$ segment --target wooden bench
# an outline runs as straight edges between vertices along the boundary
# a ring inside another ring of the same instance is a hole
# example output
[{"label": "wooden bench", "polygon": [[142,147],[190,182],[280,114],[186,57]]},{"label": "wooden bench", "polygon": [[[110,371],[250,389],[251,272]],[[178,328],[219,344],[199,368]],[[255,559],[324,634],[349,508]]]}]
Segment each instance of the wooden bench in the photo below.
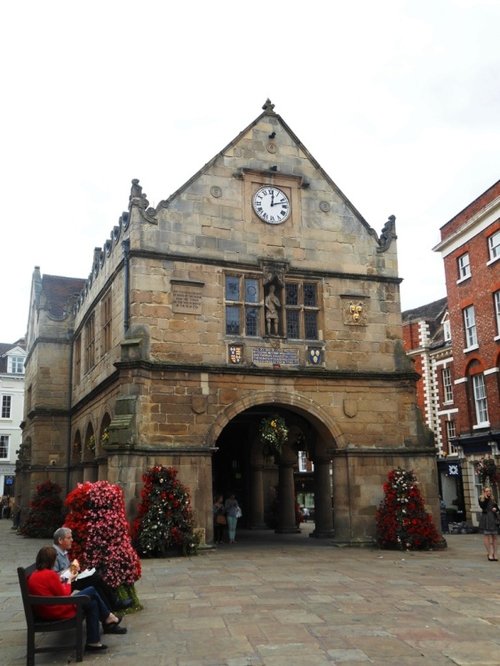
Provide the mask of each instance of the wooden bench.
[{"label": "wooden bench", "polygon": [[[28,588],[27,579],[35,569],[35,564],[26,568],[18,567],[17,570],[27,625],[27,666],[34,666],[36,653],[68,650],[74,647],[76,654],[76,662],[83,662],[83,623],[84,617],[83,606],[91,600],[87,595],[61,596],[53,597],[30,595]],[[70,619],[58,620],[42,620],[35,615],[34,606],[49,606],[52,605],[76,605],[76,616]],[[40,633],[62,631],[75,630],[75,637],[74,642],[70,644],[39,647],[35,647],[35,634]]]}]

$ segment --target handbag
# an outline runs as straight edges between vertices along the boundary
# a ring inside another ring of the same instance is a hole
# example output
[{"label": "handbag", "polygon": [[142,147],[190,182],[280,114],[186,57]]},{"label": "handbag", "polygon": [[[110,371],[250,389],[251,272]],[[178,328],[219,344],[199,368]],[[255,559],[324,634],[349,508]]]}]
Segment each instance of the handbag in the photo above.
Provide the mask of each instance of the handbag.
[{"label": "handbag", "polygon": [[226,517],[222,514],[217,514],[215,518],[215,523],[218,525],[226,525]]},{"label": "handbag", "polygon": [[239,506],[236,508],[236,512],[235,517],[237,518],[241,518],[242,516],[242,511],[240,507]]}]

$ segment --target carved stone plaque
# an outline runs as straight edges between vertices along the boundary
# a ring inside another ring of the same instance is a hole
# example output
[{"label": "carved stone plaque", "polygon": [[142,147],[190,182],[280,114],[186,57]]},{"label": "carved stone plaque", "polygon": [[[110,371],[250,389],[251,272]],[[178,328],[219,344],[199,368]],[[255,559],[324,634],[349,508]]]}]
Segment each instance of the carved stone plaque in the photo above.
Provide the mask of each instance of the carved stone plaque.
[{"label": "carved stone plaque", "polygon": [[191,284],[182,282],[176,283],[172,282],[172,309],[174,313],[197,314],[202,314],[202,303],[201,305],[202,293],[201,284]]}]

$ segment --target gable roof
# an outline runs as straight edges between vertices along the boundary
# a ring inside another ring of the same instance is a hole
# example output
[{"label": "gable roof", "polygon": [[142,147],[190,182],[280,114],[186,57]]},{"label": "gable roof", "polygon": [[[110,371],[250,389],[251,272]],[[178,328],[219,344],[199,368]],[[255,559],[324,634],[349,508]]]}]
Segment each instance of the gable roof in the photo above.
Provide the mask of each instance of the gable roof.
[{"label": "gable roof", "polygon": [[[233,148],[238,142],[266,116],[271,116],[277,119],[282,127],[296,144],[344,203],[366,228],[369,232],[377,237],[375,230],[369,224],[350,201],[343,193],[286,123],[279,114],[274,112],[274,106],[268,98],[263,106],[263,112],[218,153],[179,188],[165,200],[159,202],[155,210],[165,207],[201,176],[209,170],[214,164],[218,158],[223,156],[228,150]],[[273,171],[269,173],[275,175]]]},{"label": "gable roof", "polygon": [[447,297],[445,297],[440,299],[413,309],[402,312],[402,318],[404,323],[409,323],[422,320],[431,321],[438,319],[443,315],[447,307]]},{"label": "gable roof", "polygon": [[23,338],[22,338],[13,343],[0,343],[0,373],[6,373],[8,365],[8,356],[9,352],[14,351],[25,352],[25,342]]},{"label": "gable roof", "polygon": [[42,288],[46,304],[46,308],[51,316],[55,318],[64,318],[72,305],[85,285],[86,279],[47,275],[42,276]]}]

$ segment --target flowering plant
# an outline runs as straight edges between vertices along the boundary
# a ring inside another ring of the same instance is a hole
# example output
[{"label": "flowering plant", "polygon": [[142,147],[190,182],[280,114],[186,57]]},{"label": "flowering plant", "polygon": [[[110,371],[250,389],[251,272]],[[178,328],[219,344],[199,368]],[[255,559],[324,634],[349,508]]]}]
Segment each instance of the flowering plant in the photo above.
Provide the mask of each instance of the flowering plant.
[{"label": "flowering plant", "polygon": [[96,440],[94,435],[91,435],[88,440],[87,443],[87,447],[90,452],[95,453],[96,447]]},{"label": "flowering plant", "polygon": [[498,474],[496,465],[494,459],[490,457],[482,457],[479,461],[474,464],[476,474],[480,479],[483,486],[489,484],[494,484],[498,479]]},{"label": "flowering plant", "polygon": [[104,480],[93,483],[87,482],[79,485],[67,496],[65,503],[69,510],[64,525],[72,530],[74,539],[71,554],[78,559],[83,567],[99,569],[103,579],[112,589],[124,585],[132,585],[141,576],[141,566],[139,558],[132,546],[125,511],[123,492],[119,486]]},{"label": "flowering plant", "polygon": [[106,444],[109,440],[110,438],[109,429],[106,427],[103,431],[101,435],[101,442],[102,444]]},{"label": "flowering plant", "polygon": [[279,416],[275,415],[270,417],[266,418],[261,421],[259,433],[261,442],[263,446],[263,452],[265,456],[280,455],[283,446],[286,442],[288,437],[288,428],[283,418]]},{"label": "flowering plant", "polygon": [[433,523],[432,516],[425,511],[424,504],[414,472],[396,468],[389,473],[387,482],[383,485],[384,493],[384,499],[381,503],[376,513],[377,533],[377,539],[380,546],[384,548],[396,548],[410,550],[420,550],[446,546],[445,542],[438,533]]},{"label": "flowering plant", "polygon": [[38,485],[30,503],[30,509],[26,520],[22,526],[20,531],[22,535],[35,538],[51,538],[55,530],[63,524],[63,502],[60,496],[61,490],[60,486],[49,480],[39,485]]},{"label": "flowering plant", "polygon": [[199,543],[199,538],[193,531],[194,524],[189,491],[177,478],[177,472],[175,468],[158,465],[150,469],[143,477],[144,484],[141,494],[141,501],[133,529],[135,541],[138,550],[142,555],[155,556],[165,556],[170,549],[178,550],[184,554],[191,554],[196,553]]}]

